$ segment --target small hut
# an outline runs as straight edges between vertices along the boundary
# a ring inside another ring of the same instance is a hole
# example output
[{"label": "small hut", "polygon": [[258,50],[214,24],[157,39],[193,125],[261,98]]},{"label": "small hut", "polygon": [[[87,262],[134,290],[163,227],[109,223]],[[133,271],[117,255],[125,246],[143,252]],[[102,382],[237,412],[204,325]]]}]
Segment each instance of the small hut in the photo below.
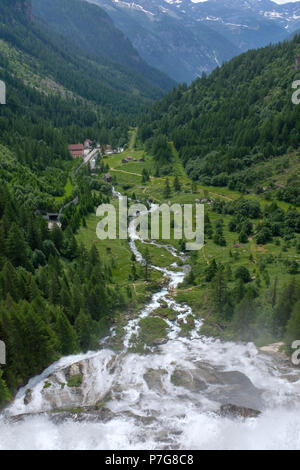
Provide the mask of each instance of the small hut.
[{"label": "small hut", "polygon": [[103,177],[104,181],[107,183],[111,183],[112,181],[112,176],[108,173],[109,174],[105,174]]}]

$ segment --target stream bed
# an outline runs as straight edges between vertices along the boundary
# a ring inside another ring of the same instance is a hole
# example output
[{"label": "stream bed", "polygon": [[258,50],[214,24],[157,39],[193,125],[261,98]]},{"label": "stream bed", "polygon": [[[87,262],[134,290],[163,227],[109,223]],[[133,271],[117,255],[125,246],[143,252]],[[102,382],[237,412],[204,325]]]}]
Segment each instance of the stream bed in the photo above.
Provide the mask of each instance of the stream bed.
[{"label": "stream bed", "polygon": [[[141,311],[138,317],[129,321],[125,328],[122,351],[116,353],[108,346],[110,337],[102,341],[99,351],[63,358],[49,367],[40,375],[31,379],[26,386],[19,390],[13,403],[0,414],[0,449],[103,449],[108,450],[179,449],[300,449],[300,371],[278,357],[259,351],[254,344],[237,344],[199,335],[201,320],[195,319],[193,329],[188,337],[180,336],[181,325],[193,312],[189,306],[176,303],[171,294],[183,280],[188,271],[188,266],[177,266],[178,259],[185,260],[173,247],[165,247],[174,255],[174,264],[168,268],[152,267],[162,272],[167,281],[166,286],[152,296],[151,301]],[[153,314],[163,303],[176,312],[177,317],[175,321],[166,320],[168,327],[168,337],[146,354],[133,353],[129,351],[132,335],[139,334],[139,320]],[[262,412],[256,417],[244,418],[221,414],[220,407],[228,404],[249,408]],[[135,232],[133,219],[130,224],[130,246],[139,263],[144,261],[136,245],[137,240],[142,241]],[[82,378],[77,387],[70,387],[65,384],[72,378]],[[113,327],[110,336],[115,334]]]}]

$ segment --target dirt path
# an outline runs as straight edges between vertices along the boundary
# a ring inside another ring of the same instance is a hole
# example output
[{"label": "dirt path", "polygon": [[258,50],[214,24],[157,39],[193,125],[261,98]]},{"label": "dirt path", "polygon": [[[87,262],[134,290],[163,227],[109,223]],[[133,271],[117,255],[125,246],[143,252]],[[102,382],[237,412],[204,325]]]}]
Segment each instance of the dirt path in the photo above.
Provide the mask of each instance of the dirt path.
[{"label": "dirt path", "polygon": [[251,235],[248,239],[250,243],[250,251],[252,255],[254,260],[256,260],[256,254],[257,256],[256,247],[252,236]]},{"label": "dirt path", "polygon": [[210,265],[210,263],[206,255],[205,251],[205,247],[203,247],[201,251],[202,251],[203,257],[205,261],[207,264],[208,265]]},{"label": "dirt path", "polygon": [[230,196],[225,196],[221,194],[217,193],[216,193],[209,191],[209,194],[211,194],[215,196],[220,197],[229,201],[233,201],[235,199],[228,197]]},{"label": "dirt path", "polygon": [[[120,169],[110,168],[110,171],[119,172],[127,174],[130,174],[136,176],[142,177],[144,175],[136,173],[123,170]],[[150,179],[153,180],[164,180],[164,178],[157,177],[151,176],[150,175]],[[144,188],[147,189],[149,188]]]},{"label": "dirt path", "polygon": [[196,285],[192,287],[184,289],[176,289],[173,291],[177,294],[178,293],[184,292],[188,292],[200,287],[202,287],[202,285],[200,284],[198,285]]},{"label": "dirt path", "polygon": [[119,172],[127,174],[129,174],[137,176],[142,177],[142,175],[137,173],[125,171],[126,170],[119,170],[112,168],[110,168],[110,171]]}]

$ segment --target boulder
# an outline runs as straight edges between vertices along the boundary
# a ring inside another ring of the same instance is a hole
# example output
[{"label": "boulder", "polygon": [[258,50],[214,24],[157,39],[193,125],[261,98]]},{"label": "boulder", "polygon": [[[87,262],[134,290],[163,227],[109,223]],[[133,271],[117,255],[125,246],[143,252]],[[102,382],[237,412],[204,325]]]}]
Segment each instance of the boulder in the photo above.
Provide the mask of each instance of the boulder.
[{"label": "boulder", "polygon": [[143,376],[150,390],[151,389],[157,391],[162,391],[162,377],[168,373],[165,370],[161,369],[157,370],[153,369],[148,369],[144,376]]},{"label": "boulder", "polygon": [[167,343],[168,341],[168,339],[164,338],[158,338],[154,340],[153,343],[154,346],[159,346]]},{"label": "boulder", "polygon": [[31,389],[27,389],[25,393],[24,402],[25,405],[28,405],[32,400],[32,391]]},{"label": "boulder", "polygon": [[171,382],[176,386],[185,388],[191,392],[198,392],[206,389],[207,387],[206,383],[199,377],[196,370],[184,370],[176,368],[171,377]]},{"label": "boulder", "polygon": [[220,414],[222,417],[245,418],[254,418],[258,417],[261,413],[260,411],[253,409],[232,404],[225,404],[220,407]]},{"label": "boulder", "polygon": [[224,405],[230,403],[236,406],[254,409],[258,409],[263,408],[262,391],[255,387],[249,378],[239,371],[231,371],[227,372],[216,372],[220,380],[220,385],[218,386],[211,392],[210,397]]}]

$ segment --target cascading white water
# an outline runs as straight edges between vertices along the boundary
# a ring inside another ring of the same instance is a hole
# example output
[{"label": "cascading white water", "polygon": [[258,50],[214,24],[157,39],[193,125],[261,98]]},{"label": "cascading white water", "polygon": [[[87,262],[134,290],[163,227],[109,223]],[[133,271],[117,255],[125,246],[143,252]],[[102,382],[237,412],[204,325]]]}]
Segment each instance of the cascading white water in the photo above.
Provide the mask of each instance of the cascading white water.
[{"label": "cascading white water", "polygon": [[[168,288],[176,288],[183,280],[187,272],[184,266],[181,271],[156,267],[168,280],[168,286],[153,295],[151,302],[142,310],[138,318],[129,321],[125,328],[124,351],[116,353],[109,349],[103,340],[101,350],[64,358],[52,365],[39,376],[30,380],[27,386],[19,391],[13,403],[0,416],[0,449],[163,449],[300,449],[300,372],[259,352],[253,344],[244,345],[224,342],[199,335],[200,320],[195,320],[195,327],[188,338],[180,336],[180,319],[185,320],[193,311],[186,305],[179,305],[170,296]],[[151,354],[143,355],[127,352],[132,334],[138,332],[138,321],[156,311],[162,300],[177,313],[177,322],[168,321],[168,342],[154,349]],[[263,413],[257,418],[232,420],[217,413],[221,403],[232,403],[259,408]],[[105,398],[105,417],[73,412],[59,419],[59,414],[45,413],[56,408],[91,407]],[[65,371],[71,367],[80,367],[83,374],[83,382],[79,391],[60,387],[65,378]],[[143,259],[135,243],[138,237],[130,223],[130,246],[138,261],[142,263]],[[29,403],[25,406],[24,399],[30,388],[32,397]],[[51,388],[45,390],[44,385],[47,379],[52,380]],[[175,260],[179,255],[170,248]],[[179,383],[174,383],[174,376],[178,379]]]}]

